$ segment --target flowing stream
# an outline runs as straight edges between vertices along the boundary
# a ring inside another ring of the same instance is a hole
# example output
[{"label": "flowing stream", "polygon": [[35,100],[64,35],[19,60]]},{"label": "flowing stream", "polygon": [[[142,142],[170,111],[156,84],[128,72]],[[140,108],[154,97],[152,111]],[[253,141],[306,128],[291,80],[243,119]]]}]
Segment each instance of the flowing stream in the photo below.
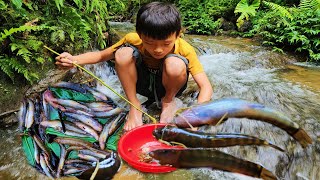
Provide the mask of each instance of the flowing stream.
[{"label": "flowing stream", "polygon": [[[197,49],[199,57],[214,88],[213,100],[230,97],[239,98],[260,103],[272,108],[276,109],[285,114],[293,121],[299,124],[313,139],[313,144],[304,149],[283,130],[273,125],[258,121],[245,119],[236,119],[232,118],[218,126],[209,126],[201,127],[200,131],[215,132],[241,133],[259,137],[283,148],[286,152],[281,152],[269,147],[254,146],[219,148],[219,150],[261,165],[271,171],[280,179],[315,180],[320,178],[320,67],[302,66],[295,57],[285,54],[278,54],[256,44],[249,39],[220,37],[185,35],[185,39]],[[28,165],[20,145],[21,141],[16,126],[0,130],[1,143],[0,148],[0,179],[47,179]],[[113,179],[236,179],[255,179],[243,175],[204,168],[198,168],[186,170],[182,169],[167,174],[156,174],[142,173],[132,168],[123,162],[119,171]],[[104,62],[96,65],[86,66],[104,80],[119,93],[124,94],[118,79],[110,67]],[[189,103],[194,101],[197,93],[197,87],[194,81],[190,77],[188,88],[178,101],[180,107],[186,107]],[[133,30],[133,25],[124,23],[113,23],[114,28],[122,35]],[[106,88],[98,84],[98,88],[109,95],[123,106],[127,105]],[[146,111],[159,118],[159,110],[152,107]],[[74,178],[61,178],[65,179],[76,179]],[[142,101],[145,98],[141,96]]]}]

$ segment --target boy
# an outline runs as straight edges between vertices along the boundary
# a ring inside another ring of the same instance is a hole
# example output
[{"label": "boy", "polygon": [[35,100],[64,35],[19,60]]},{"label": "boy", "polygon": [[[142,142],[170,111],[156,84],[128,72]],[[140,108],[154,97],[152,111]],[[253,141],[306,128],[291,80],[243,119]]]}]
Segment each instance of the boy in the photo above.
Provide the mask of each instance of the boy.
[{"label": "boy", "polygon": [[[115,69],[119,78],[128,100],[136,106],[141,108],[141,104],[136,95],[138,93],[149,98],[149,100],[158,102],[161,100],[162,111],[160,117],[160,123],[170,123],[177,109],[174,98],[182,94],[187,85],[189,71],[200,89],[198,99],[198,103],[209,101],[212,95],[212,87],[202,67],[192,46],[179,37],[181,32],[181,24],[180,15],[177,9],[171,4],[159,2],[152,2],[140,8],[137,15],[136,26],[136,33],[130,33],[114,45],[101,51],[95,52],[90,52],[74,56],[66,52],[55,58],[57,66],[72,67],[72,62],[79,64],[91,64],[112,59],[115,59]],[[142,125],[142,113],[130,105],[130,109],[124,129],[128,130]]]}]

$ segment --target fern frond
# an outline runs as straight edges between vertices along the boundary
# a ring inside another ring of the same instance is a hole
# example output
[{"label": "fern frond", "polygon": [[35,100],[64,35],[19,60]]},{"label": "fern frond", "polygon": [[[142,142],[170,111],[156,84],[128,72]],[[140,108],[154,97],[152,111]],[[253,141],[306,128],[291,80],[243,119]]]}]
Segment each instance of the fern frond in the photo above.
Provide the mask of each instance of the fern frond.
[{"label": "fern frond", "polygon": [[4,10],[5,11],[7,9],[8,5],[4,2],[1,0],[0,3],[0,10]]},{"label": "fern frond", "polygon": [[263,1],[263,4],[269,8],[270,9],[279,13],[281,13],[279,14],[283,17],[286,17],[292,20],[293,18],[290,12],[284,7],[277,4],[271,2]]},{"label": "fern frond", "polygon": [[51,28],[45,25],[35,26],[23,25],[17,28],[12,28],[8,30],[6,29],[2,32],[0,33],[1,37],[0,38],[0,42],[4,41],[4,39],[5,39],[13,34],[18,32],[31,31],[40,31],[46,28]]},{"label": "fern frond", "polygon": [[43,57],[38,57],[37,56],[36,61],[42,64],[46,61],[45,60]]},{"label": "fern frond", "polygon": [[22,47],[24,48],[19,49],[17,53],[17,55],[21,56],[27,63],[30,63],[31,62],[30,58],[32,54],[26,47]]},{"label": "fern frond", "polygon": [[64,1],[65,0],[54,0],[57,8],[58,8],[59,13],[61,9],[61,7],[65,6],[63,5]]},{"label": "fern frond", "polygon": [[13,82],[14,78],[14,72],[11,67],[9,63],[11,60],[11,58],[9,58],[6,56],[0,56],[0,68]]},{"label": "fern frond", "polygon": [[82,0],[73,0],[74,2],[78,7],[79,8],[81,9],[83,5]]},{"label": "fern frond", "polygon": [[64,42],[65,40],[65,31],[61,30],[58,30],[51,33],[50,41],[54,44],[60,42]]},{"label": "fern frond", "polygon": [[30,39],[26,41],[26,45],[31,48],[31,49],[36,51],[42,47],[43,43],[44,42],[32,39]]},{"label": "fern frond", "polygon": [[32,83],[36,80],[39,79],[39,76],[36,74],[32,72],[26,67],[20,63],[18,59],[14,58],[10,58],[10,61],[7,63],[10,65],[11,69],[12,69],[19,73],[20,74],[22,74],[28,81]]},{"label": "fern frond", "polygon": [[301,0],[299,6],[300,9],[305,10],[315,10],[320,9],[320,0]]},{"label": "fern frond", "polygon": [[22,6],[23,1],[21,0],[11,0],[12,4],[18,9],[20,9]]}]

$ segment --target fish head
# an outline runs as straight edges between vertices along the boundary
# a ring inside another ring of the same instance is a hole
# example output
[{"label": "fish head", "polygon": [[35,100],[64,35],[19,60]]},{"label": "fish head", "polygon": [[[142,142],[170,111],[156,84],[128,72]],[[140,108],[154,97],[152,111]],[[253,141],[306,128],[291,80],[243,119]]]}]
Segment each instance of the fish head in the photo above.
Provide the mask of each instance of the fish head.
[{"label": "fish head", "polygon": [[159,127],[155,129],[154,129],[152,133],[155,138],[157,139],[161,139],[163,132],[163,128],[165,127]]},{"label": "fish head", "polygon": [[[99,162],[99,168],[94,179],[112,179],[114,175],[118,172],[119,169],[121,164],[121,160],[119,156],[115,152],[111,152],[109,156]],[[82,179],[90,179],[92,175],[95,171],[97,164],[95,161],[93,164],[92,162],[92,167],[86,170],[79,175],[78,174],[77,178]]]},{"label": "fish head", "polygon": [[152,132],[154,137],[157,139],[161,139],[167,141],[173,140],[178,135],[175,130],[176,126],[168,125],[167,125],[163,127],[159,127],[157,128]]},{"label": "fish head", "polygon": [[173,118],[173,123],[177,125],[178,127],[182,126],[183,127],[189,127],[188,124],[189,123],[193,124],[194,122],[198,122],[199,120],[199,116],[198,109],[195,109],[195,107],[190,107],[188,108],[184,108],[180,109],[176,112],[174,117]]},{"label": "fish head", "polygon": [[180,155],[180,151],[179,151],[175,149],[158,149],[156,150],[151,151],[147,154],[150,156],[155,160],[158,161],[159,164],[164,165],[171,165],[175,167],[177,167],[178,163],[178,160]]}]

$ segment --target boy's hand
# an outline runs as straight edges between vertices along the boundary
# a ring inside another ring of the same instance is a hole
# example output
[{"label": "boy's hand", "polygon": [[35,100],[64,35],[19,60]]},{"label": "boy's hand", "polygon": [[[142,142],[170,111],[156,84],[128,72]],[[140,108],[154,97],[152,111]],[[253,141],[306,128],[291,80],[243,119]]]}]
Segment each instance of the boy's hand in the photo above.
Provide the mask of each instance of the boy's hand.
[{"label": "boy's hand", "polygon": [[70,68],[74,67],[73,62],[77,63],[76,62],[75,57],[70,54],[66,52],[65,52],[61,54],[54,59],[56,59],[56,63],[55,64],[61,67],[66,68]]}]

